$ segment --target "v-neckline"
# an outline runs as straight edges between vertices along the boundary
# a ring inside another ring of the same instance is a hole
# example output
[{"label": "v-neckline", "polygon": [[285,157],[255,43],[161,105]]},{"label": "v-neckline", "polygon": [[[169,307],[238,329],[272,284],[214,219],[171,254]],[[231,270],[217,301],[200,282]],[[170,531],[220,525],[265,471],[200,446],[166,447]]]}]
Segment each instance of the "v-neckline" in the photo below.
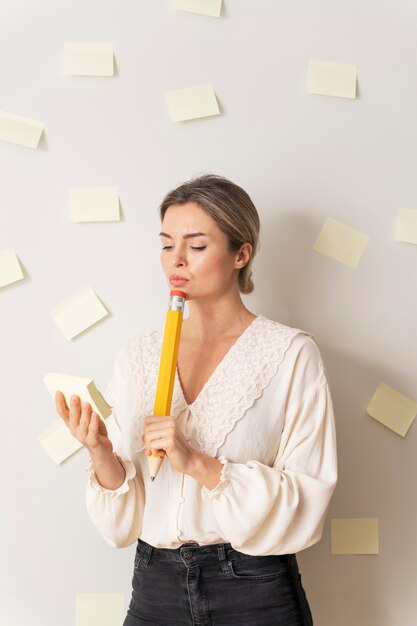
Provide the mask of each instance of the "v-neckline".
[{"label": "v-neckline", "polygon": [[174,382],[179,390],[181,397],[189,411],[192,411],[192,409],[200,399],[209,385],[218,374],[224,365],[225,361],[228,360],[235,350],[237,345],[240,344],[242,339],[245,338],[257,320],[260,319],[261,315],[257,315],[240,335],[230,347],[219,363],[217,365],[209,377],[192,403],[188,403],[185,397],[179,375],[178,363],[175,370],[175,377]]}]

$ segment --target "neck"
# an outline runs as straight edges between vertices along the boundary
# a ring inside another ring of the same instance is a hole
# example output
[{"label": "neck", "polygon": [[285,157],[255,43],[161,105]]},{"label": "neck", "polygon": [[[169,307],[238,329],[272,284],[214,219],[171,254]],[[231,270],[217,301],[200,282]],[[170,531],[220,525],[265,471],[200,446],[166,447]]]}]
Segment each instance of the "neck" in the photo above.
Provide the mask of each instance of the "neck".
[{"label": "neck", "polygon": [[184,322],[184,336],[188,339],[194,341],[214,341],[228,336],[232,337],[241,334],[255,318],[256,316],[248,310],[242,301],[239,293],[232,296],[228,296],[223,298],[216,298],[212,300],[190,300],[188,304],[189,308],[189,316]]}]

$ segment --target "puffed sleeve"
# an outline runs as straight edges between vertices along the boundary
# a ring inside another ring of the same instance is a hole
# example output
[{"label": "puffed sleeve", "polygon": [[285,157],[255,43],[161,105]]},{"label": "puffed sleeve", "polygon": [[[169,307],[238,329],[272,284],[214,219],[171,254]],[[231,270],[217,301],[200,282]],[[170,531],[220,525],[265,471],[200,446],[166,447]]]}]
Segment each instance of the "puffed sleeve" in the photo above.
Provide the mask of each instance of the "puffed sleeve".
[{"label": "puffed sleeve", "polygon": [[112,378],[104,391],[105,400],[112,406],[112,414],[106,421],[109,437],[112,442],[114,454],[118,458],[125,470],[125,479],[121,486],[114,490],[105,488],[98,482],[90,459],[86,470],[89,476],[86,491],[86,501],[88,514],[99,532],[108,543],[114,547],[120,548],[128,546],[137,540],[141,531],[145,496],[142,476],[138,473],[134,464],[130,459],[123,441],[123,429],[127,428],[128,421],[133,414],[134,408],[134,396],[132,386],[131,374],[128,361],[126,346],[122,346],[117,353],[115,358]]},{"label": "puffed sleeve", "polygon": [[317,346],[309,337],[304,343],[297,358],[293,381],[290,388],[286,405],[285,419],[278,452],[272,467],[255,460],[243,464],[231,462],[221,456],[220,460],[223,464],[220,481],[212,490],[202,487],[202,497],[211,499],[215,516],[225,539],[236,549],[250,555],[288,554],[298,552],[314,544],[321,539],[327,509],[337,481],[337,462],[336,441],[333,406],[325,370]]}]

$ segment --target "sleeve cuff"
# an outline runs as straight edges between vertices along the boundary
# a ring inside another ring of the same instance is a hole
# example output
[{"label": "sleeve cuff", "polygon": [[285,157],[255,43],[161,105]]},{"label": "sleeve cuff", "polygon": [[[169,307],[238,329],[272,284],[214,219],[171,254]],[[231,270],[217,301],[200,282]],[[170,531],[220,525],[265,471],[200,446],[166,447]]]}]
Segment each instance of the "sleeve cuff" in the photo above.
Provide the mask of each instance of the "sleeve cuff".
[{"label": "sleeve cuff", "polygon": [[93,467],[92,460],[90,459],[86,469],[86,471],[89,477],[89,484],[92,489],[101,494],[108,494],[112,497],[115,498],[129,491],[129,486],[128,481],[134,478],[136,474],[136,469],[134,463],[129,460],[122,460],[115,452],[114,454],[125,469],[125,478],[123,483],[118,488],[113,490],[103,487],[98,481]]},{"label": "sleeve cuff", "polygon": [[231,468],[228,460],[225,457],[221,456],[217,459],[222,463],[223,466],[221,471],[219,483],[212,489],[208,489],[207,487],[203,486],[201,490],[201,494],[202,498],[207,498],[211,499],[216,497],[221,494],[226,486],[230,479],[230,470]]}]

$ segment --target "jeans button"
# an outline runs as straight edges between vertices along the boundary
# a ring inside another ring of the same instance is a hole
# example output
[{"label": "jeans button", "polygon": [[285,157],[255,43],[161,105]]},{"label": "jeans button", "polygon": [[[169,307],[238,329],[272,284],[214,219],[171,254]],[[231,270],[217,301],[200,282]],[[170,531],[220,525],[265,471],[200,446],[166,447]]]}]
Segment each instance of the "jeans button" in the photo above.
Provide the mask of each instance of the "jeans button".
[{"label": "jeans button", "polygon": [[193,555],[192,551],[185,551],[183,554],[184,558],[188,558],[187,559],[192,557]]}]

